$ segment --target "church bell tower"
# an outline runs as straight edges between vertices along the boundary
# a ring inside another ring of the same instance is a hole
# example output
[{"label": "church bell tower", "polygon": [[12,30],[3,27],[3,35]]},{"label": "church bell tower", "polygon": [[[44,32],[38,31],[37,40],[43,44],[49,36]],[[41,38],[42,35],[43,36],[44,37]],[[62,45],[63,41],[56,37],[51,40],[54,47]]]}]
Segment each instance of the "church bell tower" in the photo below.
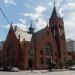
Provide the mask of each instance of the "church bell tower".
[{"label": "church bell tower", "polygon": [[62,68],[63,68],[65,63],[64,63],[66,56],[66,44],[65,35],[64,28],[64,24],[63,20],[57,11],[55,5],[55,4],[54,2],[54,6],[51,17],[49,19],[49,27],[55,39],[58,49],[57,53],[58,51],[58,59],[59,67]]}]

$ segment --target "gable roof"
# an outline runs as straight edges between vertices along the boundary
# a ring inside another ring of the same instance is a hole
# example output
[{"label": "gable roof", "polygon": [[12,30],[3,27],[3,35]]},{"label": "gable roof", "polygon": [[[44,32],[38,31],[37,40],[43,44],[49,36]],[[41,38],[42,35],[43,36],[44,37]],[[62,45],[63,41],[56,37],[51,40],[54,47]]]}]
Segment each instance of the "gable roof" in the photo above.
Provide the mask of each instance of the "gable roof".
[{"label": "gable roof", "polygon": [[41,36],[45,33],[46,29],[50,29],[49,28],[47,25],[46,27],[40,30],[35,33],[36,37],[40,37]]},{"label": "gable roof", "polygon": [[40,30],[35,33],[36,35],[36,37],[38,37],[44,33],[45,28],[44,28]]}]

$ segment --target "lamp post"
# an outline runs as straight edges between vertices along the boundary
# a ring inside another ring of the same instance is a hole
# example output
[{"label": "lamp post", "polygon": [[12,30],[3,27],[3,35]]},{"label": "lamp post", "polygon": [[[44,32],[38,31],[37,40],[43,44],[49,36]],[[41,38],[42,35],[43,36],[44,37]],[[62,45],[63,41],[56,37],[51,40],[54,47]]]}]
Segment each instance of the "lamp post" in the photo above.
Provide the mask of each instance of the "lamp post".
[{"label": "lamp post", "polygon": [[32,45],[31,43],[30,55],[28,65],[29,63],[29,68],[31,71],[32,73],[33,63],[33,56],[34,52],[33,51]]},{"label": "lamp post", "polygon": [[48,66],[48,70],[51,71],[52,71],[52,67],[51,60],[49,57]]}]

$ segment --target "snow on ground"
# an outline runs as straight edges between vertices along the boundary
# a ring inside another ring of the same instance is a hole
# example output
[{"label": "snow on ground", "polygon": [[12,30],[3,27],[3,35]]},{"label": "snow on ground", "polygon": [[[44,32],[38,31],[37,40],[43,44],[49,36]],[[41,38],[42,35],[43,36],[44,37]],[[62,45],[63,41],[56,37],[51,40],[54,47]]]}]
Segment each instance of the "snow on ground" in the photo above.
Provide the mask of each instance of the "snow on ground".
[{"label": "snow on ground", "polygon": [[75,71],[55,71],[51,72],[45,71],[31,71],[33,72],[29,71],[21,71],[19,72],[0,72],[0,75],[75,75]]}]

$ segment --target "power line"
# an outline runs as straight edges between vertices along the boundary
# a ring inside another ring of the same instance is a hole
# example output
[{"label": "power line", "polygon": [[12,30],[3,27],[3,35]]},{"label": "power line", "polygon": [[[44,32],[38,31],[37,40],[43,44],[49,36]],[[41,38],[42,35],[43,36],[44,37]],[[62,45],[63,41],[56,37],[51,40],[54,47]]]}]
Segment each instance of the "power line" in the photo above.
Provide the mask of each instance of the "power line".
[{"label": "power line", "polygon": [[1,8],[0,9],[7,22],[10,24],[10,21],[9,20]]}]

